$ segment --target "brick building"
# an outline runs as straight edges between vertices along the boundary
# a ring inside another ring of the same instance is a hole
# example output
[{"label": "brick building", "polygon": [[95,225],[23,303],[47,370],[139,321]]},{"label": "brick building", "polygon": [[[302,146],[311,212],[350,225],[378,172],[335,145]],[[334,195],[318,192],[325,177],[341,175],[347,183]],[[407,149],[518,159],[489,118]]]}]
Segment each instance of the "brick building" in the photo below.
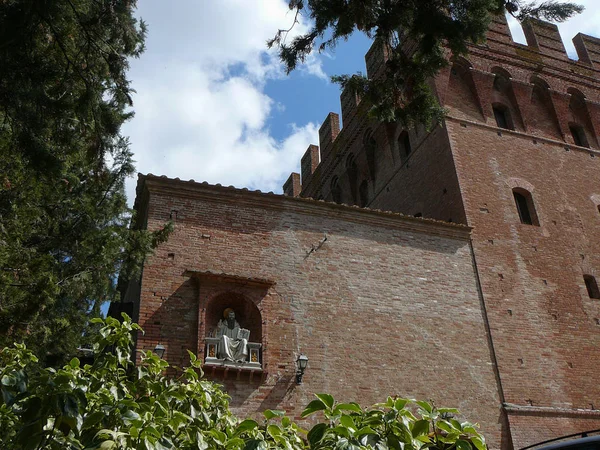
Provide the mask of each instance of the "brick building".
[{"label": "brick building", "polygon": [[[514,44],[503,17],[492,24],[486,45],[471,47],[468,59],[457,59],[433,81],[439,100],[449,111],[444,122],[430,131],[368,121],[367,106],[348,92],[341,93],[343,129],[337,114],[329,113],[320,130],[320,146],[311,145],[301,161],[301,174],[291,174],[281,196],[152,176],[140,176],[136,204],[139,226],[154,230],[173,219],[176,231],[145,264],[140,284],[131,284],[124,298],[147,333],[136,341],[139,350],[152,349],[160,341],[166,348],[165,357],[174,364],[185,365],[188,348],[205,358],[207,375],[222,382],[231,396],[234,410],[248,416],[267,408],[284,409],[296,417],[314,392],[329,392],[337,398],[367,404],[394,395],[433,399],[439,405],[457,406],[481,424],[491,448],[518,448],[562,435],[600,428],[600,386],[595,375],[600,336],[600,184],[600,39],[580,34],[574,39],[579,61],[569,60],[555,25],[533,21],[524,27],[528,45]],[[215,360],[212,333],[227,306],[234,309],[257,353],[245,364],[227,364]],[[366,55],[368,76],[375,76],[386,58],[377,44]],[[310,360],[303,384],[295,384],[295,359],[303,352]]]}]

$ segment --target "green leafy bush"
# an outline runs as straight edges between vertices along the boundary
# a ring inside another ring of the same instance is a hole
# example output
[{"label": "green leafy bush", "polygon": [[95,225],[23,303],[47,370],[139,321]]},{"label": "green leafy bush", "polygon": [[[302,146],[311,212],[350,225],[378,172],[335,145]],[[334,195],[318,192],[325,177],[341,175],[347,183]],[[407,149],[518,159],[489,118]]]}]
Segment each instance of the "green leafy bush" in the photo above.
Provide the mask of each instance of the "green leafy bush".
[{"label": "green leafy bush", "polygon": [[[19,450],[56,449],[140,449],[147,450],[188,449],[265,450],[275,448],[289,450],[320,449],[355,450],[366,448],[408,450],[429,448],[450,450],[485,449],[484,439],[470,423],[457,421],[451,416],[459,412],[453,409],[435,408],[428,403],[389,397],[387,402],[364,410],[357,403],[336,403],[329,394],[318,394],[303,412],[303,418],[320,411],[327,421],[319,423],[306,433],[280,411],[266,410],[262,424],[252,419],[240,421],[229,410],[228,397],[217,384],[202,379],[201,362],[190,352],[190,367],[183,369],[178,378],[164,376],[169,364],[150,352],[144,353],[137,367],[131,362],[132,332],[141,329],[125,315],[122,323],[113,318],[97,319],[100,329],[94,345],[95,362],[82,367],[78,359],[74,358],[63,369],[41,368],[34,354],[23,345],[3,349],[0,353],[0,376],[2,397],[0,401],[0,440],[2,448]],[[418,409],[415,414],[409,408]]]}]

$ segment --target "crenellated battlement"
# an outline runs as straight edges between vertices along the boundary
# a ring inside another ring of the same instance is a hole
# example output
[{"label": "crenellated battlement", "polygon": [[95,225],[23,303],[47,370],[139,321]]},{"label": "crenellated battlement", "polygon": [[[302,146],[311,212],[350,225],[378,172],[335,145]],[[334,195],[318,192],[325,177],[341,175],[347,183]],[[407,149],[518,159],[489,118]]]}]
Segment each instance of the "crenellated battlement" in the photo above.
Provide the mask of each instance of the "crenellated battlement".
[{"label": "crenellated battlement", "polygon": [[573,39],[573,40],[580,62],[591,66],[600,71],[600,40],[598,38],[580,33],[578,33]]},{"label": "crenellated battlement", "polygon": [[[441,103],[447,106],[449,101],[459,101],[467,106],[470,98],[474,108],[464,119],[480,121],[489,125],[496,125],[499,104],[504,106],[511,129],[553,139],[563,140],[569,146],[580,140],[573,135],[572,125],[578,121],[587,135],[587,144],[594,148],[599,145],[596,120],[600,117],[600,89],[597,84],[600,71],[600,39],[580,33],[572,38],[579,60],[572,60],[568,56],[557,25],[532,19],[522,23],[527,45],[514,42],[506,17],[497,15],[491,22],[485,44],[471,46],[469,58],[440,72],[435,81],[435,90]],[[338,148],[337,155],[365,153],[363,137],[356,134],[368,127],[361,106],[361,99],[347,87],[340,94],[341,117],[333,112],[328,114],[319,130],[319,147],[312,144],[303,156],[300,183],[301,195],[315,196],[330,195],[330,178],[337,172],[344,173],[346,161],[330,157],[339,134],[343,132],[345,145],[358,148]],[[383,75],[389,48],[377,39],[365,55],[365,65],[367,76],[372,79]],[[403,156],[393,156],[406,145],[397,141],[402,130],[395,130],[391,133],[387,132],[383,136],[373,135],[391,150],[393,160],[401,160]],[[451,81],[458,71],[466,90],[457,95],[456,82]],[[377,189],[372,179],[371,188],[364,187],[364,196],[372,196]],[[322,170],[318,181],[312,177],[320,163],[327,165]],[[570,92],[574,90],[583,93],[573,101]],[[364,165],[374,155],[357,158]],[[285,183],[288,188],[292,187],[291,178]],[[371,161],[371,173],[377,164]],[[460,116],[465,111],[453,111]],[[340,118],[344,128],[340,130]],[[539,99],[530,104],[532,98]],[[497,89],[500,83],[502,92]],[[545,121],[541,120],[540,111]]]}]

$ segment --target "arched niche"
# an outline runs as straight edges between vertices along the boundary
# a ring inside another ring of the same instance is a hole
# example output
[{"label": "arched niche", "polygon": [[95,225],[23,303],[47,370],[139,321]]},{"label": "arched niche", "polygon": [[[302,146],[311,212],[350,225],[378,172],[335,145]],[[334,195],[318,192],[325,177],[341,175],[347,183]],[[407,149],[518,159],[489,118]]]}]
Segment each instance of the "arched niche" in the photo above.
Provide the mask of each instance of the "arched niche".
[{"label": "arched niche", "polygon": [[451,68],[446,100],[446,106],[456,115],[460,118],[483,121],[483,115],[474,82],[471,74],[472,64],[465,58],[461,57],[454,60]]},{"label": "arched niche", "polygon": [[530,100],[530,112],[528,119],[528,124],[533,134],[544,135],[558,139],[562,138],[559,126],[557,116],[554,109],[550,93],[550,88],[547,82],[535,74],[529,79],[532,86],[532,92]]},{"label": "arched niche", "polygon": [[569,111],[569,129],[576,145],[587,147],[598,147],[594,133],[590,115],[587,105],[585,96],[580,90],[571,87],[567,89],[567,93],[570,94]]},{"label": "arched niche", "polygon": [[[505,108],[505,113],[509,118],[509,122],[512,122],[512,128],[523,132],[523,126],[518,106],[512,85],[511,76],[507,70],[501,67],[496,66],[491,69],[491,72],[495,75],[493,84],[492,95],[492,104],[496,106],[500,105],[504,106],[498,109],[499,111]],[[496,116],[496,122],[498,122],[498,118]]]},{"label": "arched niche", "polygon": [[219,321],[224,318],[223,313],[228,308],[232,308],[235,313],[237,321],[242,328],[247,328],[250,332],[250,336],[249,341],[253,342],[262,343],[262,317],[260,311],[255,303],[242,294],[231,291],[218,294],[209,301],[206,307],[205,323],[206,323],[206,337],[211,337]]},{"label": "arched niche", "polygon": [[336,176],[334,176],[331,181],[330,189],[331,193],[332,200],[336,203],[338,203],[338,204],[342,202],[342,195],[341,188],[339,184],[339,178]]},{"label": "arched niche", "polygon": [[346,170],[348,178],[350,188],[350,192],[352,197],[352,204],[358,204],[358,174],[359,176],[358,167],[354,156],[351,152],[348,156],[346,160]]},{"label": "arched niche", "polygon": [[363,147],[365,151],[368,167],[370,179],[375,181],[376,171],[376,154],[377,144],[371,129],[368,129],[365,133],[363,137]]}]

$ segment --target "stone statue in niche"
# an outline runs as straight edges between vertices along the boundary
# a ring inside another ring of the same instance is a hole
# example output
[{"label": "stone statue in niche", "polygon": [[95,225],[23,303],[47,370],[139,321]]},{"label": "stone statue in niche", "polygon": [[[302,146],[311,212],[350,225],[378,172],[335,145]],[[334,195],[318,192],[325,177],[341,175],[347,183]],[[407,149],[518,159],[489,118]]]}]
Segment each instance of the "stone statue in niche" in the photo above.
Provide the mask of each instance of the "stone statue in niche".
[{"label": "stone statue in niche", "polygon": [[243,362],[247,361],[248,351],[248,341],[250,333],[247,329],[241,328],[235,317],[235,311],[231,308],[226,308],[223,313],[223,319],[219,321],[216,332],[216,336],[220,339],[218,344],[217,357],[228,361]]}]

